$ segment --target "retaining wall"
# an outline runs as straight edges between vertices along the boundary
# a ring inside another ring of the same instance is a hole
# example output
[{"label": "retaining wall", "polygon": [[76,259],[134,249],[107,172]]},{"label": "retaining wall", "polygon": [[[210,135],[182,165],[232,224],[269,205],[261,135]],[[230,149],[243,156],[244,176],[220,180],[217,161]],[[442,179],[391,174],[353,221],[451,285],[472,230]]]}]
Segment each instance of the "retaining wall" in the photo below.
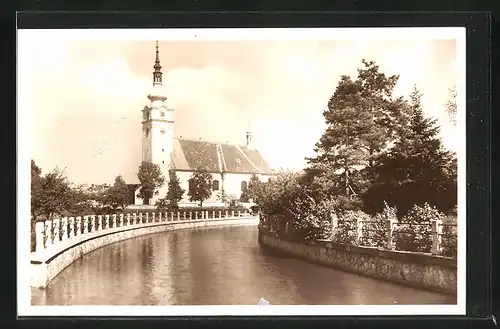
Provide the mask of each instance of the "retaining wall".
[{"label": "retaining wall", "polygon": [[35,252],[31,253],[30,282],[30,287],[44,288],[58,274],[77,259],[92,251],[107,245],[124,240],[144,235],[174,230],[216,226],[251,225],[258,225],[258,217],[236,217],[234,218],[217,218],[168,222],[144,223],[106,229],[77,236],[49,247],[40,252]]},{"label": "retaining wall", "polygon": [[456,259],[418,253],[383,250],[375,248],[353,246],[334,243],[330,241],[319,241],[314,244],[309,244],[293,242],[271,235],[259,228],[259,242],[263,246],[323,265],[392,282],[443,293],[457,295],[457,272]]}]

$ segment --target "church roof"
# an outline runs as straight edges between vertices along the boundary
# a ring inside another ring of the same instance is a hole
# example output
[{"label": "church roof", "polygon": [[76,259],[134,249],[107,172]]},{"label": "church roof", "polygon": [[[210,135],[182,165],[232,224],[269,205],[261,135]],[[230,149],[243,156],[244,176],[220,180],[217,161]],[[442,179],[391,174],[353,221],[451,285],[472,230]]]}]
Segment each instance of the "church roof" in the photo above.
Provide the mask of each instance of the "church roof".
[{"label": "church roof", "polygon": [[210,172],[247,173],[264,174],[271,174],[272,169],[263,158],[258,150],[252,149],[246,146],[192,140],[178,139],[174,139],[171,163],[171,168],[176,170],[193,171],[197,169],[204,169]]}]

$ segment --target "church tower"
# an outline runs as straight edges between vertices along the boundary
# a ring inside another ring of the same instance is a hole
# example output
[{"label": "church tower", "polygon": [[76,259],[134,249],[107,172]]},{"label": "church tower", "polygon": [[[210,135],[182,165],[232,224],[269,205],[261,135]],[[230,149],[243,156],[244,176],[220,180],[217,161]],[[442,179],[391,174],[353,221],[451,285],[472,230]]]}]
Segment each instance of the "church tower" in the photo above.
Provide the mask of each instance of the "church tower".
[{"label": "church tower", "polygon": [[[153,75],[153,85],[151,91],[148,96],[150,103],[144,107],[143,111],[142,126],[142,161],[149,162],[159,165],[164,176],[168,181],[168,174],[170,167],[171,155],[173,147],[173,132],[174,122],[173,113],[174,109],[169,108],[166,103],[167,98],[163,88],[161,67],[160,62],[158,40],[156,43],[156,54]],[[159,195],[160,198],[165,195]]]}]

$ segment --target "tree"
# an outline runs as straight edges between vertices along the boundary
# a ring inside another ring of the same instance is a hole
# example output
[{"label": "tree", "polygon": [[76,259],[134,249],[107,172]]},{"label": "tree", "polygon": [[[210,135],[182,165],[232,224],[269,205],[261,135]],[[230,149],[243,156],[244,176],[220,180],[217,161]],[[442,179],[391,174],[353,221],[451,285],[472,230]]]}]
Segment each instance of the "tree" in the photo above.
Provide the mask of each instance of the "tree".
[{"label": "tree", "polygon": [[243,202],[249,202],[251,198],[255,204],[256,203],[259,197],[260,188],[261,190],[262,188],[262,182],[256,174],[253,174],[250,178],[247,188],[243,190],[240,199]]},{"label": "tree", "polygon": [[41,175],[42,171],[36,164],[34,160],[31,160],[31,211],[32,219],[36,220],[36,217],[40,209],[40,200],[42,192],[41,189],[42,178]]},{"label": "tree", "polygon": [[72,190],[69,182],[63,171],[57,168],[43,177],[39,176],[41,172],[33,160],[32,165],[32,175],[34,175],[34,179],[32,181],[32,195],[31,210],[32,216],[35,221],[41,216],[47,220],[51,220],[56,215],[60,215],[70,210],[74,203],[73,191]]},{"label": "tree", "polygon": [[455,85],[453,87],[449,89],[449,92],[450,98],[446,104],[445,103],[445,108],[451,122],[455,125],[456,125],[456,117],[457,107],[456,98],[457,94]]},{"label": "tree", "polygon": [[379,68],[374,62],[363,60],[363,68],[358,69],[358,78],[354,80],[347,76],[342,76],[335,91],[328,104],[328,109],[323,113],[326,121],[327,127],[315,148],[316,157],[308,159],[310,165],[308,169],[310,173],[314,172],[316,176],[328,176],[328,180],[335,179],[330,186],[332,190],[325,196],[337,195],[355,198],[366,189],[371,178],[363,172],[364,168],[373,166],[375,159],[389,147],[402,123],[407,117],[402,98],[393,99],[392,94],[393,89],[398,80],[399,76],[387,76],[383,73],[379,72]]},{"label": "tree", "polygon": [[415,86],[410,96],[409,107],[411,111],[411,118],[407,128],[401,130],[400,135],[393,148],[387,153],[380,156],[373,171],[376,177],[373,184],[364,196],[365,210],[371,213],[381,211],[384,201],[392,205],[396,206],[400,215],[404,214],[415,205],[422,205],[427,202],[445,212],[450,211],[457,203],[456,174],[456,160],[451,153],[445,150],[438,135],[439,129],[436,119],[425,117],[422,109],[420,92]]},{"label": "tree", "polygon": [[140,188],[138,196],[144,200],[144,204],[149,204],[149,201],[153,196],[158,194],[158,188],[162,187],[164,183],[165,179],[163,175],[159,166],[155,164],[148,162],[143,161],[139,167],[138,176],[140,183]]},{"label": "tree", "polygon": [[212,175],[203,169],[199,169],[194,172],[189,180],[189,189],[188,193],[190,201],[200,202],[200,207],[202,207],[203,201],[209,198],[212,194]]},{"label": "tree", "polygon": [[178,203],[182,198],[185,191],[181,188],[180,183],[175,171],[171,170],[169,173],[169,179],[167,195],[163,198],[157,201],[156,206],[158,210],[169,209],[178,209]]},{"label": "tree", "polygon": [[114,185],[107,189],[104,193],[104,204],[110,207],[114,211],[119,209],[124,210],[128,204],[129,194],[129,189],[121,175],[115,178]]}]

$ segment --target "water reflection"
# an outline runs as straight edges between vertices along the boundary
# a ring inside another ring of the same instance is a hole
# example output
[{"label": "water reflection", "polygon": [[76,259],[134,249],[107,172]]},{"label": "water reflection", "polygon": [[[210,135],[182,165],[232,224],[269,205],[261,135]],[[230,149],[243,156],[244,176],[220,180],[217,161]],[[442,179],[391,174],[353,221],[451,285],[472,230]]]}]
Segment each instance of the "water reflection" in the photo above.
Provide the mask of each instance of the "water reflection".
[{"label": "water reflection", "polygon": [[273,304],[342,305],[429,304],[457,303],[454,297],[414,289],[311,264],[297,259],[277,255],[261,248],[257,241],[257,228],[250,226],[213,228],[167,232],[136,238],[107,246],[82,257],[54,278],[45,290],[32,289],[32,304],[39,305],[255,305],[261,296]]}]

